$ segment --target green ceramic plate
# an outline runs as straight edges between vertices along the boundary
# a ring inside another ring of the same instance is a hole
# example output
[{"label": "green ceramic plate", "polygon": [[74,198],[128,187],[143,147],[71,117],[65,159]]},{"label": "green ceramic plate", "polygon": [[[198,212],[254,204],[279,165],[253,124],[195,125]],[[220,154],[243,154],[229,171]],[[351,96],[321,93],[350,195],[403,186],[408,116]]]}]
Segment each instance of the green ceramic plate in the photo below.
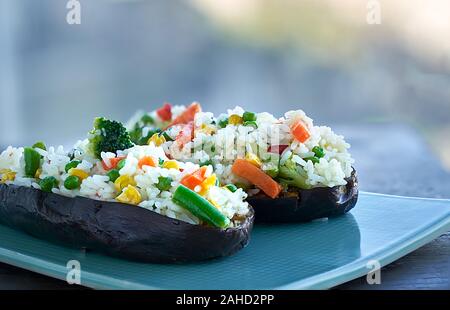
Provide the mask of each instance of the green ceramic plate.
[{"label": "green ceramic plate", "polygon": [[375,259],[383,266],[403,256],[444,233],[450,229],[450,200],[409,198],[366,193],[361,193],[359,202],[350,214],[326,221],[317,221],[305,224],[295,224],[271,226],[256,226],[249,246],[232,257],[202,263],[183,265],[161,265],[136,263],[91,253],[86,254],[79,251],[55,245],[32,237],[6,227],[0,226],[0,261],[59,279],[66,279],[67,272],[66,263],[71,260],[78,260],[81,265],[81,284],[93,288],[118,289],[326,289],[363,275],[370,271],[367,266],[368,262]]}]

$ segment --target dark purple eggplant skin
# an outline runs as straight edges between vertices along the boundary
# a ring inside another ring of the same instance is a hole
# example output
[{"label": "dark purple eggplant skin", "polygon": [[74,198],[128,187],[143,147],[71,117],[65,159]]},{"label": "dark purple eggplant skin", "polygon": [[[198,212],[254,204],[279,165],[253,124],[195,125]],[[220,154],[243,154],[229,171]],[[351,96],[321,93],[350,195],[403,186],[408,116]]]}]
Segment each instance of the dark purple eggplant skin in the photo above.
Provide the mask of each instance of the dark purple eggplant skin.
[{"label": "dark purple eggplant skin", "polygon": [[346,178],[347,184],[330,188],[328,187],[319,187],[306,190],[302,189],[294,190],[290,190],[284,193],[278,198],[272,199],[263,194],[258,194],[247,199],[248,203],[253,206],[256,216],[255,223],[284,223],[307,222],[316,219],[328,217],[335,217],[346,213],[356,205],[358,198],[358,182],[356,170],[353,170],[350,177]]},{"label": "dark purple eggplant skin", "polygon": [[33,236],[70,247],[84,249],[130,260],[152,263],[183,263],[207,260],[231,255],[243,248],[248,244],[254,220],[254,213],[251,207],[249,214],[239,227],[223,229],[191,224],[164,216],[146,209],[116,202],[99,201],[81,197],[70,198],[52,193],[48,193],[32,188],[0,184],[0,223],[23,231]]}]

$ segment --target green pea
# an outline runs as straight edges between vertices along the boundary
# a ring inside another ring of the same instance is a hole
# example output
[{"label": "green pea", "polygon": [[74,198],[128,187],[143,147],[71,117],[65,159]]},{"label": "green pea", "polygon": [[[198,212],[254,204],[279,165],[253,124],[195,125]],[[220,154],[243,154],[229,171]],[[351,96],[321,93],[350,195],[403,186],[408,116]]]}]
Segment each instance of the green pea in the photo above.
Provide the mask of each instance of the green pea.
[{"label": "green pea", "polygon": [[117,165],[117,169],[119,170],[123,168],[125,166],[126,160],[127,159],[123,159],[119,161]]},{"label": "green pea", "polygon": [[246,112],[243,113],[243,120],[244,122],[249,121],[256,121],[256,115],[255,113],[246,111]]},{"label": "green pea", "polygon": [[72,190],[77,188],[80,187],[81,183],[81,181],[79,177],[75,176],[68,176],[65,181],[64,183],[64,187],[69,190]]},{"label": "green pea", "polygon": [[170,177],[160,177],[158,178],[158,182],[156,185],[157,188],[161,191],[167,191],[171,188],[171,184],[172,180]]},{"label": "green pea", "polygon": [[202,162],[198,165],[201,166],[205,166],[212,165],[212,161],[211,160],[207,160]]},{"label": "green pea", "polygon": [[325,156],[324,151],[324,149],[323,148],[319,146],[314,146],[312,150],[317,158],[321,158]]},{"label": "green pea", "polygon": [[51,192],[53,188],[57,187],[58,183],[58,182],[55,177],[51,176],[48,176],[41,180],[40,179],[39,186],[40,186],[42,191],[47,192]]},{"label": "green pea", "polygon": [[218,123],[218,124],[220,128],[224,128],[228,125],[229,121],[228,118],[227,118],[220,120]]},{"label": "green pea", "polygon": [[237,191],[238,187],[233,184],[228,184],[224,186],[229,190],[234,193],[235,192]]},{"label": "green pea", "polygon": [[120,175],[119,170],[115,169],[110,170],[107,174],[107,175],[109,178],[111,182],[115,182],[116,180]]},{"label": "green pea", "polygon": [[256,122],[257,121],[246,121],[242,124],[245,126],[250,126],[256,129],[258,128],[258,126]]},{"label": "green pea", "polygon": [[320,160],[316,157],[310,157],[303,159],[306,161],[312,161],[314,165],[315,164],[320,162]]},{"label": "green pea", "polygon": [[47,150],[46,147],[45,143],[41,141],[39,141],[35,143],[32,147],[34,148],[38,148],[43,150]]},{"label": "green pea", "polygon": [[78,160],[74,160],[70,162],[65,165],[65,172],[68,173],[70,169],[75,168],[82,162]]},{"label": "green pea", "polygon": [[164,162],[164,160],[160,158],[159,157],[158,162],[159,166],[163,166]]}]

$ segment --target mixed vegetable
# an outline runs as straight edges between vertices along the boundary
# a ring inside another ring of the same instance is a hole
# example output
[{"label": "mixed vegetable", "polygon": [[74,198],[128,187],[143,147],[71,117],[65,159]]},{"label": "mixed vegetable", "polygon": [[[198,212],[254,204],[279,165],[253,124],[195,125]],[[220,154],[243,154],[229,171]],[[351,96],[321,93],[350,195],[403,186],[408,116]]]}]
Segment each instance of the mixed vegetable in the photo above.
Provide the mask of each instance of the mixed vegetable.
[{"label": "mixed vegetable", "polygon": [[[55,175],[48,175],[48,167],[52,165],[53,157],[49,157],[46,146],[43,142],[39,142],[30,147],[23,148],[24,170],[24,177],[29,179],[33,186],[49,193],[53,192],[63,194],[72,193],[79,195],[89,191],[89,186],[97,186],[97,181],[114,193],[112,198],[118,202],[135,205],[148,204],[152,201],[148,193],[156,190],[158,195],[170,199],[177,205],[198,219],[201,223],[221,228],[228,227],[234,215],[232,210],[227,210],[228,217],[222,211],[225,205],[234,202],[226,199],[227,193],[235,193],[238,189],[232,184],[221,187],[211,165],[207,164],[194,166],[165,157],[164,151],[158,150],[164,142],[170,139],[162,129],[156,129],[146,142],[144,147],[136,147],[131,137],[137,137],[137,132],[128,132],[121,123],[103,118],[95,118],[94,127],[89,133],[85,148],[86,154],[80,156],[80,150],[74,149],[66,155],[62,154],[58,161],[64,160],[62,167],[52,166],[51,168]],[[173,119],[170,104],[166,104],[156,112],[166,128],[177,125],[187,129],[192,123],[195,115],[200,109],[199,104],[193,104]],[[14,183],[17,172],[3,168],[0,172],[0,183]],[[209,191],[214,187],[223,199],[218,202]],[[141,122],[146,124],[153,123],[148,116]],[[151,185],[146,183],[154,178],[156,173],[157,181]],[[241,192],[235,197],[246,197],[245,193]],[[103,199],[99,191],[96,199]],[[178,135],[183,136],[185,131],[181,131]],[[138,178],[148,178],[139,182]],[[49,152],[55,152],[52,147]],[[243,203],[242,199],[238,202]]]},{"label": "mixed vegetable", "polygon": [[[68,191],[82,191],[86,183],[91,180],[94,173],[103,177],[105,182],[113,184],[114,199],[123,203],[138,205],[151,200],[145,188],[138,184],[136,175],[148,173],[149,169],[165,170],[152,181],[152,185],[158,193],[169,193],[164,196],[205,223],[222,228],[229,226],[233,215],[225,216],[226,211],[220,209],[224,202],[217,202],[211,190],[217,194],[217,189],[230,193],[241,193],[245,190],[251,193],[257,190],[274,199],[289,189],[310,189],[321,182],[331,187],[334,182],[346,182],[342,179],[349,174],[347,165],[339,175],[339,168],[352,163],[351,158],[346,152],[347,145],[341,138],[323,128],[313,127],[312,121],[301,112],[284,118],[276,119],[263,113],[234,109],[215,118],[211,113],[203,113],[199,103],[195,102],[186,107],[173,106],[167,103],[151,113],[140,114],[126,127],[119,122],[100,117],[95,119],[93,128],[89,133],[86,150],[95,160],[94,167],[87,168],[83,159],[71,154],[61,173],[63,177],[42,174],[44,158],[42,154],[48,149],[43,142],[38,142],[32,146],[23,149],[24,167],[24,176],[36,179],[39,188],[48,193],[62,188]],[[285,137],[276,143],[265,142],[261,144],[246,145],[243,153],[236,153],[232,160],[225,159],[216,152],[214,141],[215,136],[226,137],[229,133],[239,135],[251,135],[257,140],[259,132],[269,125],[285,130]],[[136,158],[130,155],[130,149],[145,146],[160,149],[164,157],[138,153]],[[1,169],[0,174],[0,183],[12,182],[16,177],[16,171]],[[178,152],[184,151],[187,145],[189,157],[180,162]],[[189,161],[197,165],[197,170],[185,171],[185,164]],[[198,159],[193,156],[197,145],[203,148],[198,152],[202,155]],[[337,175],[334,180],[327,183],[323,180],[332,173]],[[334,135],[329,141],[317,134],[322,130],[324,135]],[[205,142],[199,143],[197,138],[203,136],[209,137]],[[338,172],[331,172],[332,165],[339,166]],[[343,146],[332,145],[340,140]],[[349,163],[344,163],[338,158],[345,158]],[[166,171],[175,171],[177,177]],[[314,177],[320,181],[310,181]],[[331,153],[339,153],[337,157]]]},{"label": "mixed vegetable", "polygon": [[268,196],[272,198],[276,198],[281,191],[281,186],[267,174],[251,161],[244,159],[236,159],[232,167],[233,173],[245,179],[260,189]]},{"label": "mixed vegetable", "polygon": [[90,132],[89,143],[90,150],[95,157],[99,159],[101,158],[101,152],[114,152],[118,150],[124,150],[129,148],[133,146],[130,136],[125,127],[119,122],[100,117],[95,119],[94,124],[94,129]]},{"label": "mixed vegetable", "polygon": [[175,191],[172,199],[176,203],[190,211],[192,214],[214,226],[224,228],[228,226],[231,221],[221,213],[216,206],[215,206],[196,192],[181,184]]},{"label": "mixed vegetable", "polygon": [[[242,179],[244,183],[236,184],[247,189],[252,186],[257,188],[273,199],[278,197],[282,191],[290,188],[309,189],[314,186],[308,181],[308,175],[303,166],[310,161],[313,165],[320,164],[320,159],[325,157],[326,149],[319,145],[313,147],[308,156],[301,158],[303,165],[299,165],[299,160],[294,160],[294,154],[286,155],[292,153],[290,149],[292,143],[305,144],[311,139],[310,125],[306,124],[304,120],[300,118],[290,123],[288,128],[291,140],[284,144],[278,144],[268,145],[265,151],[258,149],[259,156],[251,152],[239,155],[231,163],[232,173]],[[172,106],[166,102],[160,109],[156,110],[157,121],[152,123],[152,127],[140,126],[143,122],[134,123],[134,131],[141,131],[142,133],[155,132],[147,142],[152,141],[158,145],[170,145],[174,143],[181,149],[190,142],[194,142],[195,137],[199,134],[213,136],[220,130],[225,129],[229,126],[243,126],[258,129],[258,114],[248,111],[226,115],[222,115],[208,123],[201,123],[201,125],[195,123],[197,113],[202,112],[199,103],[193,103],[177,116],[172,113]],[[213,144],[210,149],[206,151],[211,158],[197,162],[201,165],[208,165],[225,164],[211,159],[215,156]],[[198,186],[202,180],[199,176],[193,176],[187,181]],[[170,147],[165,147],[166,151],[171,152]],[[187,184],[188,189],[193,187]]]}]

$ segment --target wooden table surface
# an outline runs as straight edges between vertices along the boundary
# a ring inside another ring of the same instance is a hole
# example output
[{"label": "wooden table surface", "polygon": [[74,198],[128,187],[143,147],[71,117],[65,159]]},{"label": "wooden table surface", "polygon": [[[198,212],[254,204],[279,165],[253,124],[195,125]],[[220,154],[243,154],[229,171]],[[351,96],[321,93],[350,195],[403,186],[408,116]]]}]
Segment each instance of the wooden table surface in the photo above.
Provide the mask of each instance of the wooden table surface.
[{"label": "wooden table surface", "polygon": [[[443,169],[436,158],[429,149],[428,145],[410,127],[386,124],[375,124],[369,126],[365,125],[357,126],[336,126],[336,131],[345,135],[352,146],[352,153],[356,161],[356,167],[359,175],[361,190],[398,195],[437,198],[450,198],[450,174]],[[380,285],[368,285],[364,277],[340,285],[336,289],[450,289],[450,231],[433,241],[382,269]],[[62,281],[0,263],[0,289],[75,289],[79,287],[69,285]]]}]

